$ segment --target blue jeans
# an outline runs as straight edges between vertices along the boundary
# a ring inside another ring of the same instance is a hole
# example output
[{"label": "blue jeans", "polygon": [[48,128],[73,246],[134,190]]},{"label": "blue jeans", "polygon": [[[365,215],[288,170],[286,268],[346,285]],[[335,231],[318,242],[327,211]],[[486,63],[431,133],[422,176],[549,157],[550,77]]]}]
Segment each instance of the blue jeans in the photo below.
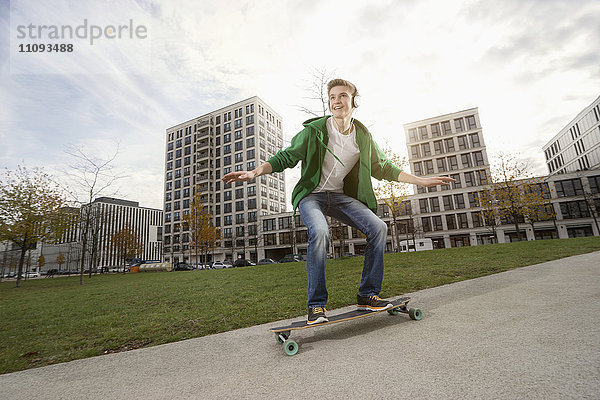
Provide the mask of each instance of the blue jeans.
[{"label": "blue jeans", "polygon": [[298,207],[303,221],[308,229],[308,244],[306,265],[308,281],[308,307],[325,307],[328,299],[328,294],[326,286],[325,270],[329,241],[329,230],[325,216],[330,216],[348,225],[356,228],[366,235],[367,244],[365,252],[363,269],[358,294],[366,297],[379,294],[381,290],[384,270],[384,254],[387,236],[387,225],[363,203],[351,197],[344,194],[329,192],[311,193],[301,200]]}]

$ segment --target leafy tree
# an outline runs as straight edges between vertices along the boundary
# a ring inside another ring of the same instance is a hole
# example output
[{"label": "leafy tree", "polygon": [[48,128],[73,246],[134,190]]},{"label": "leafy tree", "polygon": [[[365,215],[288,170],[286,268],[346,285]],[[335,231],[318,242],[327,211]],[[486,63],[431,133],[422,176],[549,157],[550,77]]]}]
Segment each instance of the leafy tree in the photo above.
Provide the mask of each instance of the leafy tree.
[{"label": "leafy tree", "polygon": [[45,265],[46,264],[44,255],[42,253],[38,258],[38,272],[41,272],[41,270]]},{"label": "leafy tree", "polygon": [[[413,210],[406,200],[408,197],[408,184],[394,181],[380,181],[374,191],[377,199],[383,201],[387,206],[392,214],[393,226],[393,231],[392,233],[396,243],[396,252],[399,252],[400,236],[400,230],[398,225],[402,215],[406,215]],[[396,166],[400,168],[405,168],[407,164],[407,159],[394,152],[389,144],[382,150],[387,158]]]},{"label": "leafy tree", "polygon": [[56,258],[57,265],[58,263],[59,265],[59,270],[62,270],[62,263],[63,265],[66,261],[65,257],[63,253],[59,253]]},{"label": "leafy tree", "polygon": [[[482,192],[485,199],[485,204],[493,203],[498,217],[505,223],[514,223],[518,240],[522,240],[521,230],[518,223],[527,221],[532,225],[543,218],[547,219],[551,218],[551,210],[545,206],[549,203],[548,193],[541,189],[543,182],[540,178],[533,177],[527,163],[516,156],[499,153],[492,169],[492,181],[488,188]],[[491,206],[484,207],[491,213]]]},{"label": "leafy tree", "polygon": [[128,262],[140,255],[143,251],[143,244],[140,239],[138,234],[128,225],[126,226],[111,236],[111,242],[116,248],[124,262]]},{"label": "leafy tree", "polygon": [[525,203],[521,210],[524,218],[531,226],[535,238],[535,223],[538,222],[551,220],[555,218],[556,214],[552,205],[550,202],[550,192],[546,183],[538,179],[538,183],[530,183],[523,186],[523,195]]},{"label": "leafy tree", "polygon": [[50,176],[38,168],[29,169],[23,166],[19,166],[16,170],[5,170],[3,175],[0,179],[0,241],[8,241],[15,245],[20,250],[16,286],[21,286],[21,277],[27,252],[35,247],[38,242],[57,242],[67,227],[68,215],[67,203],[63,192]]},{"label": "leafy tree", "polygon": [[488,186],[477,192],[476,203],[478,207],[481,207],[481,213],[484,225],[493,233],[494,237],[496,237],[497,229],[501,224],[500,213],[495,201],[494,191],[492,186]]},{"label": "leafy tree", "polygon": [[189,237],[190,253],[194,248],[195,256],[195,261],[198,262],[198,249],[204,256],[204,260],[206,261],[209,250],[213,248],[218,240],[219,236],[217,228],[213,226],[212,219],[212,214],[209,213],[208,207],[204,204],[202,191],[197,185],[192,199],[189,212],[183,216],[185,226],[189,231]]}]

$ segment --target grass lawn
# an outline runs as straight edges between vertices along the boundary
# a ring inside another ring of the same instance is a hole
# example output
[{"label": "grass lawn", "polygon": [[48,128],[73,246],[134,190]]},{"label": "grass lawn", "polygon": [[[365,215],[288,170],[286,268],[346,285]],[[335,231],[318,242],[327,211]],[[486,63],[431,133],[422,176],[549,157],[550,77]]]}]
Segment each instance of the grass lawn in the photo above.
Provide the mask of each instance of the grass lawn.
[{"label": "grass lawn", "polygon": [[[187,339],[298,316],[306,314],[306,279],[304,262],[219,270],[175,272],[161,272],[85,277],[85,285],[79,286],[79,277],[28,280],[18,289],[12,281],[0,283],[0,374],[82,358]],[[390,297],[418,290],[491,274],[573,255],[600,250],[600,237],[537,241],[446,249],[406,254],[385,254],[386,269],[382,297]],[[362,267],[363,257],[328,261],[327,273],[330,301],[327,308],[333,309],[354,303]]]}]

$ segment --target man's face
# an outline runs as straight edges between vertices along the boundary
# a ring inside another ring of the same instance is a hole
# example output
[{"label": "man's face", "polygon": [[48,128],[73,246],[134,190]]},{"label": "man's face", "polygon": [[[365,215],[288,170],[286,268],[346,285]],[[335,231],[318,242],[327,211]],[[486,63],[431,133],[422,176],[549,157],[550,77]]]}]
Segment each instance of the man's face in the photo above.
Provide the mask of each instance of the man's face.
[{"label": "man's face", "polygon": [[329,106],[332,113],[334,117],[339,118],[343,118],[351,115],[353,110],[351,103],[352,95],[352,89],[347,86],[336,86],[330,89],[329,96]]}]

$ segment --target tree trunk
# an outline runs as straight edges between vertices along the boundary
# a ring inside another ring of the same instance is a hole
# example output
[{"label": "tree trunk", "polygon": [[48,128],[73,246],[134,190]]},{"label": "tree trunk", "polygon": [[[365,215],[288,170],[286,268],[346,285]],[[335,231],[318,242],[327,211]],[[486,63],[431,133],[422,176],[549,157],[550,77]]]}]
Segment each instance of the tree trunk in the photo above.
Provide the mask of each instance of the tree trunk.
[{"label": "tree trunk", "polygon": [[16,287],[20,287],[21,285],[21,277],[23,270],[23,266],[27,250],[27,246],[23,243],[21,247],[21,252],[18,266],[17,270],[17,274]]}]

